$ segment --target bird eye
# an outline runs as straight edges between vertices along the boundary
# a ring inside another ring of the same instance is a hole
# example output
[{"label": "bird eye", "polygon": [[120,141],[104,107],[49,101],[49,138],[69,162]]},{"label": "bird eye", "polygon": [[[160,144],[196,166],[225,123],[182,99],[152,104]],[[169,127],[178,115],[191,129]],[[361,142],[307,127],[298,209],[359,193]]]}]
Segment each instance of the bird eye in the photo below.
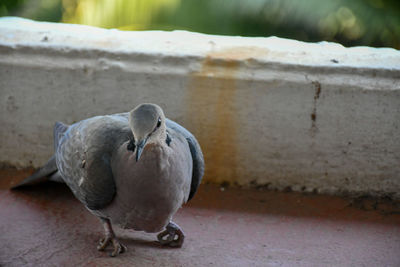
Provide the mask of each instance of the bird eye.
[{"label": "bird eye", "polygon": [[158,129],[161,125],[161,120],[162,119],[158,118],[157,127]]}]

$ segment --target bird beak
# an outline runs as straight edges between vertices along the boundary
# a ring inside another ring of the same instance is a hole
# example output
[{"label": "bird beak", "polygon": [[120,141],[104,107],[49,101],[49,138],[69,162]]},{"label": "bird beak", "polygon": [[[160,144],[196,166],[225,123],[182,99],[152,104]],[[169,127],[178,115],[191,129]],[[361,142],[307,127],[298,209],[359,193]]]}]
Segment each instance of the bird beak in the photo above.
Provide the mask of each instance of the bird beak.
[{"label": "bird beak", "polygon": [[145,140],[141,140],[137,143],[136,147],[137,145],[136,158],[136,162],[138,161],[142,153],[147,141],[147,138],[143,139]]}]

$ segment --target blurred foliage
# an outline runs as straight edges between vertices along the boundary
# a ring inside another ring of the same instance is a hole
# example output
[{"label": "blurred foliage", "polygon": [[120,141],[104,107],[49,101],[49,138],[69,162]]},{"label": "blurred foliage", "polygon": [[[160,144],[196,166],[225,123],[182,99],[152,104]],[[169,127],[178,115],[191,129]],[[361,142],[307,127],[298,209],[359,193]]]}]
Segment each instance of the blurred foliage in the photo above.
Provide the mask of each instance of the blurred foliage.
[{"label": "blurred foliage", "polygon": [[0,16],[17,16],[42,21],[47,21],[58,22],[62,20],[63,7],[62,6],[61,0],[0,0]]},{"label": "blurred foliage", "polygon": [[14,0],[0,0],[0,16],[13,15],[39,20],[52,21],[58,21],[90,25],[108,28],[117,28],[125,30],[168,30],[181,29],[212,34],[252,36],[276,36],[307,41],[333,41],[341,43],[346,46],[365,45],[379,47],[385,46],[400,49],[400,0],[333,0],[327,1],[311,0],[164,0]]}]

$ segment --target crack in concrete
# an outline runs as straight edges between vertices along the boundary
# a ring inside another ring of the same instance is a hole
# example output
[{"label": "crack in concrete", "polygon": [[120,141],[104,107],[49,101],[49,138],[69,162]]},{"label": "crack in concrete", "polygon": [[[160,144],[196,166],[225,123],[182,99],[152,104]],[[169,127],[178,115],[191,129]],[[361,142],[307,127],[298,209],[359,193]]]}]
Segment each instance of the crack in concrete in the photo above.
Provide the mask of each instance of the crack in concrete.
[{"label": "crack in concrete", "polygon": [[320,96],[321,92],[321,84],[317,81],[312,81],[312,85],[313,84],[315,88],[315,92],[313,100],[313,107],[311,115],[311,122],[312,120],[311,129],[311,133],[312,137],[314,137],[318,131],[317,122],[317,102]]}]

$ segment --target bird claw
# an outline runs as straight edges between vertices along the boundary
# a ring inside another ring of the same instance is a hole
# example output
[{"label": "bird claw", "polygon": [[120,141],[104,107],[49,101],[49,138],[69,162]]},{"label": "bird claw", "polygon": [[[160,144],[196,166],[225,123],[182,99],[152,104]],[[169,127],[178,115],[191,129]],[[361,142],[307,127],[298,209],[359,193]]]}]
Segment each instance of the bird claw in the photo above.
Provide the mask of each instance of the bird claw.
[{"label": "bird claw", "polygon": [[166,226],[166,230],[162,232],[157,235],[157,238],[161,245],[173,247],[182,247],[182,245],[184,241],[185,235],[178,225],[172,222],[171,222]]},{"label": "bird claw", "polygon": [[104,251],[108,246],[111,242],[114,249],[109,255],[112,257],[114,257],[125,252],[127,250],[126,246],[125,246],[118,241],[115,237],[108,236],[106,237],[101,239],[97,248],[100,251]]}]

